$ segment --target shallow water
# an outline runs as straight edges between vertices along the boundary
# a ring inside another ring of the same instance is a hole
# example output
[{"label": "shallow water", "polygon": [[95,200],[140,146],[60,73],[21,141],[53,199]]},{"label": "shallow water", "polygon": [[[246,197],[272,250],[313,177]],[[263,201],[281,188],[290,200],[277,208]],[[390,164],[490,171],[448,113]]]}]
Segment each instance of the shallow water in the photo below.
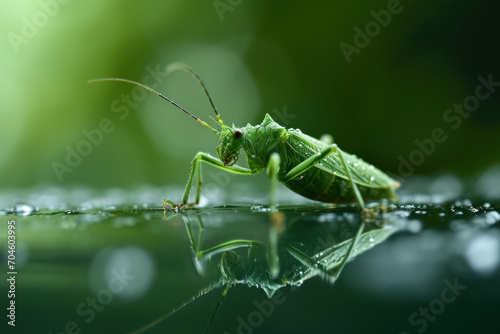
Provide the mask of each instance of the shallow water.
[{"label": "shallow water", "polygon": [[[142,187],[128,192],[117,189],[98,191],[87,189],[33,189],[23,192],[0,193],[0,214],[5,222],[15,220],[16,242],[15,264],[16,276],[16,332],[31,333],[124,333],[138,329],[189,300],[201,290],[214,288],[146,333],[202,333],[222,295],[221,279],[232,276],[240,281],[229,289],[210,328],[210,333],[368,333],[434,333],[462,332],[489,333],[500,328],[496,317],[500,308],[500,260],[499,201],[492,188],[473,188],[469,193],[467,186],[449,175],[438,178],[417,179],[407,183],[401,192],[399,204],[385,203],[385,207],[369,219],[354,251],[355,257],[335,280],[336,270],[359,226],[362,218],[353,205],[333,206],[305,200],[280,187],[279,195],[284,225],[278,239],[279,276],[269,280],[270,217],[265,194],[249,183],[244,197],[210,193],[204,197],[199,208],[187,209],[184,214],[164,213],[161,204],[164,194],[179,199],[183,189]],[[202,250],[236,239],[255,241],[255,247],[237,247],[230,253],[219,253],[203,261],[194,261],[187,227],[192,229],[194,240],[198,244],[199,220],[205,225]],[[7,227],[0,231],[2,252],[6,258]],[[0,287],[6,294],[9,288],[4,279]],[[225,193],[236,194],[237,190],[229,189]]]}]

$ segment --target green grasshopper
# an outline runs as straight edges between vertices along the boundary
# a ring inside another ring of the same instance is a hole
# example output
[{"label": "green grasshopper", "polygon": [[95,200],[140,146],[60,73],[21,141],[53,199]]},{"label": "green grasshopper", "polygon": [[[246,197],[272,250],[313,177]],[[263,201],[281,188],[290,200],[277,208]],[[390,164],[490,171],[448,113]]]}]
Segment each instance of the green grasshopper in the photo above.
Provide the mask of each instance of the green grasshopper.
[{"label": "green grasshopper", "polygon": [[[163,203],[165,213],[169,204],[169,210],[177,212],[187,206],[195,173],[197,177],[197,186],[194,204],[199,204],[202,181],[201,167],[203,163],[214,166],[226,172],[242,175],[253,175],[261,172],[265,169],[271,181],[271,190],[270,205],[273,210],[276,205],[276,190],[278,181],[300,195],[313,200],[330,203],[349,203],[356,202],[362,211],[365,207],[364,201],[387,199],[397,199],[395,190],[400,184],[378,169],[355,156],[342,151],[334,144],[331,136],[323,136],[321,141],[302,133],[299,129],[287,129],[273,120],[270,115],[266,114],[262,123],[256,126],[248,124],[243,127],[228,126],[224,124],[204,84],[196,72],[183,64],[173,64],[166,69],[169,73],[175,70],[183,70],[191,74],[201,85],[216,115],[216,121],[221,129],[217,130],[173,101],[162,94],[142,84],[130,80],[118,78],[109,78],[93,80],[88,82],[105,81],[121,81],[139,86],[161,97],[215,133],[219,138],[217,149],[218,159],[204,152],[198,152],[192,161],[191,170],[182,200],[178,204],[166,198]],[[236,164],[241,149],[246,153],[248,169]]]},{"label": "green grasshopper", "polygon": [[[224,124],[202,80],[191,68],[180,64],[174,64],[168,67],[167,72],[182,70],[191,74],[201,85],[216,115],[215,121],[221,129],[217,130],[164,95],[138,82],[119,78],[109,78],[93,80],[89,82],[106,81],[121,81],[139,86],[157,95],[170,103],[219,136],[219,143],[216,149],[218,159],[204,152],[198,152],[192,161],[191,170],[182,200],[179,204],[164,198],[163,207],[166,213],[168,210],[178,212],[188,205],[189,197],[195,175],[197,179],[196,195],[194,204],[199,204],[202,181],[202,162],[227,172],[242,175],[254,175],[265,170],[271,181],[270,207],[274,211],[276,204],[276,189],[279,181],[296,193],[313,200],[330,203],[349,203],[356,202],[359,208],[365,213],[365,201],[372,201],[397,198],[395,190],[400,184],[378,169],[355,156],[342,151],[334,144],[331,136],[324,136],[319,140],[304,134],[299,129],[288,129],[278,124],[267,113],[261,124],[255,126],[248,124],[243,127],[228,126]],[[266,248],[266,256],[269,268],[264,270],[259,279],[261,283],[268,278],[271,286],[279,274],[278,237],[284,228],[284,218],[277,213],[273,212],[269,238],[270,246]],[[223,243],[205,251],[201,250],[201,238],[196,244],[190,226],[188,233],[197,262],[223,252],[223,261],[233,258],[232,251],[242,247],[253,249],[264,249],[260,243],[250,240],[234,240]],[[354,253],[354,247],[360,239],[365,225],[364,217],[353,239],[345,247],[345,254],[331,265],[338,269],[334,278],[338,277],[344,266]],[[313,263],[307,256],[289,247],[288,253],[303,261],[304,265]],[[241,149],[247,156],[247,168],[236,165]],[[135,332],[141,333],[166,318],[171,313]],[[224,296],[234,280],[232,276],[225,280]],[[204,231],[201,222],[199,231]]]}]

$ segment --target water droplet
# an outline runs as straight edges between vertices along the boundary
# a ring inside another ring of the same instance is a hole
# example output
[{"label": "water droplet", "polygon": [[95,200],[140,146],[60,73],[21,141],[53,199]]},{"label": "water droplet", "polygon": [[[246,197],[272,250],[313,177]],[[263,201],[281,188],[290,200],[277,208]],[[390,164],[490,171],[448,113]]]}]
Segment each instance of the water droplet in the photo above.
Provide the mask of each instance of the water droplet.
[{"label": "water droplet", "polygon": [[370,237],[369,241],[373,243],[375,240],[373,237]]},{"label": "water droplet", "polygon": [[500,221],[500,213],[499,213],[496,211],[492,211],[485,214],[486,222],[488,225],[492,225]]},{"label": "water droplet", "polygon": [[350,164],[350,161],[348,160],[345,161],[347,162],[345,163]]},{"label": "water droplet", "polygon": [[421,231],[423,227],[422,228],[422,223],[418,220],[412,220],[407,223],[407,225],[408,231],[412,233],[417,233]]},{"label": "water droplet", "polygon": [[358,163],[354,163],[354,166],[357,167],[358,167]]},{"label": "water droplet", "polygon": [[272,209],[268,207],[268,208],[262,206],[258,211],[259,212],[270,212],[271,210]]},{"label": "water droplet", "polygon": [[14,210],[15,214],[19,216],[26,216],[30,215],[34,211],[34,207],[28,204],[24,203],[19,203],[15,205]]},{"label": "water droplet", "polygon": [[500,261],[499,253],[500,249],[500,242],[495,236],[485,234],[474,237],[468,244],[464,255],[470,267],[479,274],[489,275],[495,272],[499,265]]},{"label": "water droplet", "polygon": [[118,248],[104,248],[95,255],[88,269],[88,284],[94,294],[106,287],[108,287],[109,283],[117,279],[115,274],[120,274],[124,280],[123,283],[128,285],[118,293],[112,295],[113,301],[118,300],[137,300],[146,295],[153,285],[155,277],[156,266],[152,256],[145,250],[136,246],[127,246]]},{"label": "water droplet", "polygon": [[370,182],[373,182],[375,179],[375,177],[371,176],[370,178]]},{"label": "water droplet", "polygon": [[467,199],[465,199],[465,201],[464,199],[462,203],[464,207],[465,206],[471,207],[472,205],[472,204],[471,200]]}]

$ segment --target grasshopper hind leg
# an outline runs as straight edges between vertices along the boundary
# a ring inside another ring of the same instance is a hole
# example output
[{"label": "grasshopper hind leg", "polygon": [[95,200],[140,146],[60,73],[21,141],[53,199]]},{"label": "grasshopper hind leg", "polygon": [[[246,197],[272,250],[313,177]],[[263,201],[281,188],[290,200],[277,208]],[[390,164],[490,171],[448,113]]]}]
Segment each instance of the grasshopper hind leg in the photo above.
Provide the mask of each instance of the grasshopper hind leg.
[{"label": "grasshopper hind leg", "polygon": [[[336,275],[338,276],[348,260],[352,255],[354,248],[358,241],[363,231],[365,224],[365,215],[367,215],[365,208],[365,203],[345,161],[342,151],[338,148],[336,144],[332,144],[322,149],[317,155],[313,155],[296,166],[285,175],[284,180],[289,180],[294,178],[305,172],[314,166],[318,162],[327,156],[333,153],[337,153],[340,159],[342,165],[346,172],[350,186],[353,191],[358,207],[361,212],[361,220],[360,225],[355,235],[349,248],[340,264],[340,268]],[[323,136],[321,141],[325,142],[331,138]]]},{"label": "grasshopper hind leg", "polygon": [[345,170],[347,175],[353,191],[357,200],[358,207],[361,211],[361,218],[360,225],[345,255],[340,264],[339,269],[336,275],[338,277],[349,259],[352,255],[355,246],[358,242],[364,229],[366,221],[366,210],[364,201],[355,182],[354,181],[345,161],[342,151],[338,148],[336,144],[330,145],[337,151],[340,158],[342,164]]},{"label": "grasshopper hind leg", "polygon": [[336,144],[332,144],[330,147],[334,149],[332,150],[337,152],[340,158],[342,165],[345,170],[348,177],[348,180],[355,195],[358,206],[359,209],[364,212],[365,210],[365,204],[363,199],[355,182],[354,181],[350,171],[346,163],[342,152],[338,147]]}]

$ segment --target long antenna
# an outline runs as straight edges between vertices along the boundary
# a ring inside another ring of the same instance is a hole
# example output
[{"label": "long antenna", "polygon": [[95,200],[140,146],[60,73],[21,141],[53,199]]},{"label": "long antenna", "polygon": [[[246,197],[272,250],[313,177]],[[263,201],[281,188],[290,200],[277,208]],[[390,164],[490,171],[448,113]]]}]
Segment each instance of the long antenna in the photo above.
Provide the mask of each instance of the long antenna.
[{"label": "long antenna", "polygon": [[197,73],[187,65],[180,63],[172,63],[174,64],[170,64],[167,68],[167,73],[170,73],[177,70],[182,70],[187,72],[191,74],[198,82],[202,87],[212,107],[212,108],[216,115],[219,115],[210,95],[209,94],[207,89],[203,82]]},{"label": "long antenna", "polygon": [[200,123],[214,132],[214,133],[219,134],[219,132],[208,124],[182,107],[172,100],[160,93],[149,87],[145,85],[131,80],[120,78],[103,78],[99,79],[89,80],[88,83],[102,82],[107,81],[116,81],[129,83],[143,88],[157,95],[167,101],[193,118]]},{"label": "long antenna", "polygon": [[[200,297],[201,296],[213,290],[213,289],[218,287],[219,285],[215,284],[204,289],[199,292],[190,299],[187,301],[183,303],[166,314],[151,322],[141,328],[127,334],[138,334],[143,333],[150,329],[169,317],[173,314]],[[224,296],[227,292],[227,287],[226,287],[223,293]]]},{"label": "long antenna", "polygon": [[213,110],[216,115],[217,121],[221,126],[221,127],[224,125],[222,119],[221,119],[216,107],[212,100],[212,99],[205,85],[199,76],[193,69],[186,65],[181,63],[173,63],[167,67],[167,73],[170,73],[177,70],[180,70],[188,72],[190,74],[196,79],[203,89],[211,105]]},{"label": "long antenna", "polygon": [[221,305],[224,298],[225,297],[230,286],[230,284],[227,284],[220,298],[212,315],[209,321],[206,326],[205,331],[204,330],[203,334],[208,334],[209,329]]}]

